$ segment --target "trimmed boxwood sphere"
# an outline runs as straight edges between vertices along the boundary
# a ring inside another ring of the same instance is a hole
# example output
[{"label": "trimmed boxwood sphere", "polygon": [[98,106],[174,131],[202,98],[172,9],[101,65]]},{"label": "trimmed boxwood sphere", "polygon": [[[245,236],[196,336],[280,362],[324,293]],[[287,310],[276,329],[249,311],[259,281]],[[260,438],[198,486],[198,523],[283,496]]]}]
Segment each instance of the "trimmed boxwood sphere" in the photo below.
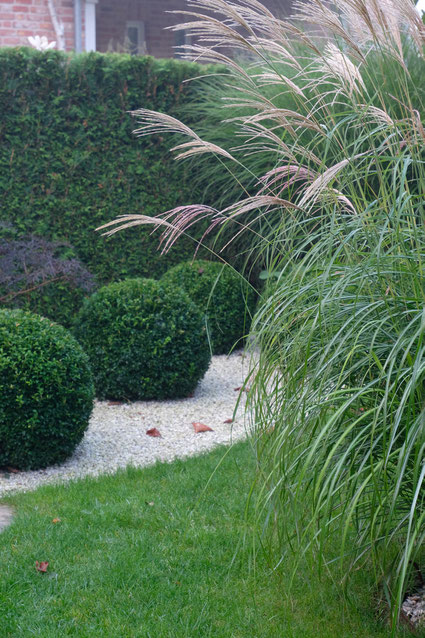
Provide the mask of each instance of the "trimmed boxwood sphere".
[{"label": "trimmed boxwood sphere", "polygon": [[254,291],[238,274],[229,267],[219,262],[210,262],[203,259],[179,264],[165,273],[161,280],[169,285],[181,286],[207,317],[209,335],[213,354],[227,354],[234,347],[249,330],[251,315],[255,302]]},{"label": "trimmed boxwood sphere", "polygon": [[0,310],[0,466],[10,466],[20,469],[37,469],[61,462],[71,454],[82,438],[88,424],[93,405],[94,389],[93,380],[87,356],[75,338],[63,327],[35,314],[19,310]]},{"label": "trimmed boxwood sphere", "polygon": [[94,375],[97,398],[125,400],[163,399],[185,397],[192,393],[198,382],[206,372],[210,361],[210,352],[202,313],[182,289],[167,286],[155,280],[139,278],[114,283],[102,288],[86,300],[77,318],[75,333],[89,356]]}]

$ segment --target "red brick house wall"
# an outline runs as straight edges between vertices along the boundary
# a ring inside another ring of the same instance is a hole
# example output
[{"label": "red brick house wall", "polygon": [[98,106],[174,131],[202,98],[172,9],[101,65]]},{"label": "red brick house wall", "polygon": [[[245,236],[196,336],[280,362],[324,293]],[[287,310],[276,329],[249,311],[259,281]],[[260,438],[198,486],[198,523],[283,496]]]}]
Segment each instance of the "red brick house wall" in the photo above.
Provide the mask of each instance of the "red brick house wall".
[{"label": "red brick house wall", "polygon": [[[190,17],[166,13],[168,11],[188,9],[186,0],[119,0],[100,0],[96,7],[97,13],[97,50],[104,52],[108,50],[119,50],[121,44],[124,40],[126,21],[144,22],[147,53],[156,57],[171,57],[175,56],[176,33],[163,28],[190,19]],[[263,4],[276,14],[285,15],[289,13],[290,0],[263,0]]]},{"label": "red brick house wall", "polygon": [[101,0],[97,6],[97,50],[102,51],[107,51],[109,47],[114,49],[124,41],[125,27],[127,21],[144,21],[147,53],[156,57],[173,57],[174,53],[175,36],[174,32],[164,31],[164,27],[178,23],[178,17],[164,12],[186,8],[184,0],[155,0],[151,1],[135,0],[123,0],[118,4],[116,0]]},{"label": "red brick house wall", "polygon": [[[156,57],[173,57],[175,53],[174,47],[177,42],[175,33],[171,31],[164,31],[164,27],[184,21],[183,17],[165,13],[171,10],[187,9],[186,0],[98,0],[96,7],[96,50],[104,52],[110,50],[122,50],[125,43],[127,22],[143,23],[145,32],[145,52]],[[28,46],[28,36],[46,36],[49,41],[57,40],[46,0],[0,0],[0,46]],[[59,20],[64,24],[65,46],[66,50],[74,50],[74,0],[53,0]],[[273,11],[280,14],[288,13],[288,7],[291,0],[263,0],[264,4]],[[85,0],[81,0],[83,29],[84,31],[84,16]],[[84,49],[84,32],[82,38]]]},{"label": "red brick house wall", "polygon": [[[28,36],[38,35],[47,37],[49,41],[57,40],[46,0],[0,0],[0,46],[28,46]],[[65,45],[67,50],[72,50],[74,46],[74,25],[73,0],[54,0],[58,15],[64,26]]]}]

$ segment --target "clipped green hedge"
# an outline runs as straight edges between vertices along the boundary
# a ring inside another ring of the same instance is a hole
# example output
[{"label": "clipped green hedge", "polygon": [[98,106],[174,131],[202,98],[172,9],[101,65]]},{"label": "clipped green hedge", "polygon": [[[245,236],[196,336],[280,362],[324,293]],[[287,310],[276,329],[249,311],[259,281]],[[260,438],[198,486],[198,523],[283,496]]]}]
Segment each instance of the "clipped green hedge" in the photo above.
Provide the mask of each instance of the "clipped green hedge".
[{"label": "clipped green hedge", "polygon": [[181,116],[185,105],[197,97],[193,83],[182,81],[205,73],[205,67],[179,60],[158,60],[121,54],[67,54],[57,51],[38,52],[34,49],[0,49],[0,220],[12,223],[22,235],[30,233],[51,240],[65,240],[74,247],[77,255],[101,284],[130,276],[160,276],[168,267],[192,256],[195,244],[187,239],[181,239],[167,256],[161,256],[158,250],[158,235],[152,236],[150,228],[129,229],[108,239],[95,232],[95,228],[121,214],[135,213],[156,214],[176,206],[200,200],[198,194],[193,192],[193,168],[174,161],[168,149],[172,139],[159,137],[136,138],[131,132],[137,125],[128,111],[142,107]]},{"label": "clipped green hedge", "polygon": [[161,281],[168,285],[183,288],[206,316],[211,346],[213,354],[228,354],[233,347],[242,345],[242,339],[248,332],[255,303],[255,295],[251,287],[247,285],[244,279],[229,266],[222,263],[203,260],[194,260],[177,265],[172,268],[162,277]]},{"label": "clipped green hedge", "polygon": [[89,357],[94,376],[97,397],[122,400],[164,399],[185,397],[191,394],[206,371],[211,360],[203,314],[181,288],[169,287],[155,280],[137,278],[111,284],[103,287],[86,300],[76,320],[75,333]]},{"label": "clipped green hedge", "polygon": [[20,310],[0,310],[0,466],[10,466],[21,469],[38,469],[65,460],[73,451],[82,438],[88,424],[94,397],[94,386],[87,356],[75,339],[65,328],[37,315]]}]

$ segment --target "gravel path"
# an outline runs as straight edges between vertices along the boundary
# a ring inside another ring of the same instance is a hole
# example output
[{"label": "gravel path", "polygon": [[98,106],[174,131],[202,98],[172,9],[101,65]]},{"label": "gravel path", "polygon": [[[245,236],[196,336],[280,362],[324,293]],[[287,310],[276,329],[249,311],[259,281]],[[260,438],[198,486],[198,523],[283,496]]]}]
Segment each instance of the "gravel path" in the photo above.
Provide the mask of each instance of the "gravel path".
[{"label": "gravel path", "polygon": [[[111,472],[128,465],[142,467],[153,463],[158,460],[169,461],[175,458],[193,455],[210,449],[216,445],[242,439],[246,434],[243,422],[243,406],[244,392],[234,423],[225,423],[233,414],[239,394],[235,389],[241,386],[248,371],[248,359],[239,351],[229,356],[214,356],[208,371],[191,398],[169,401],[136,402],[116,405],[111,402],[96,402],[88,429],[83,440],[74,453],[64,464],[43,470],[13,473],[0,473],[0,496],[8,492],[30,490],[44,484],[58,482],[85,476]],[[195,433],[192,422],[201,422],[212,428],[214,432]],[[147,435],[146,431],[152,428],[158,429],[162,437],[155,438]]]}]

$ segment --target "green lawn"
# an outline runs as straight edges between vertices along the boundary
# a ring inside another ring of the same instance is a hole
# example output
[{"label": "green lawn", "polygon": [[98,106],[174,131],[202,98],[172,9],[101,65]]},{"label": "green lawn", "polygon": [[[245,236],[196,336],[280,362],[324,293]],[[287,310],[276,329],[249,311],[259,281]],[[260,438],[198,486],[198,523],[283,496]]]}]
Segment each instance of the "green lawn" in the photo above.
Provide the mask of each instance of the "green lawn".
[{"label": "green lawn", "polygon": [[[290,596],[286,590],[288,566],[283,565],[279,575],[273,574],[260,560],[253,569],[249,541],[244,546],[242,541],[250,532],[244,513],[253,467],[252,453],[247,443],[234,446],[214,474],[216,467],[225,452],[222,447],[205,456],[139,470],[132,469],[107,477],[83,480],[60,487],[44,487],[33,493],[16,495],[4,500],[17,508],[13,525],[0,534],[0,637],[8,638],[77,636],[81,638],[182,638],[186,637],[259,638],[364,638],[389,636],[388,628],[378,624],[374,616],[372,595],[365,580],[353,594],[359,609],[343,605],[337,586],[328,581],[320,583],[306,570],[298,575]],[[35,560],[48,560],[50,564],[46,574],[35,571]]]}]

